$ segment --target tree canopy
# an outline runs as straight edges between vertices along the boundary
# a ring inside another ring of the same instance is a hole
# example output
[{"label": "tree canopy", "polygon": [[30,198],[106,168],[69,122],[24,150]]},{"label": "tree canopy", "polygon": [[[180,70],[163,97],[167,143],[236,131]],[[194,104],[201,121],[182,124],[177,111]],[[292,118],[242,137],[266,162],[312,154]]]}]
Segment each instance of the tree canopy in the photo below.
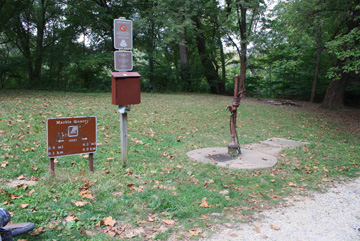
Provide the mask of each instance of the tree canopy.
[{"label": "tree canopy", "polygon": [[88,0],[81,1],[68,0],[0,0],[0,88],[32,88],[58,90],[87,91],[107,91],[111,90],[110,75],[114,68],[113,19],[124,17],[133,21],[134,43],[134,70],[142,75],[142,89],[147,90],[150,83],[155,85],[156,91],[169,92],[203,92],[217,94],[229,94],[233,92],[234,74],[240,74],[241,84],[246,86],[246,94],[267,97],[292,98],[322,102],[323,108],[338,108],[345,104],[360,105],[360,51],[359,47],[360,33],[360,3],[356,0],[286,0],[280,1],[270,8],[269,1],[259,0]]}]

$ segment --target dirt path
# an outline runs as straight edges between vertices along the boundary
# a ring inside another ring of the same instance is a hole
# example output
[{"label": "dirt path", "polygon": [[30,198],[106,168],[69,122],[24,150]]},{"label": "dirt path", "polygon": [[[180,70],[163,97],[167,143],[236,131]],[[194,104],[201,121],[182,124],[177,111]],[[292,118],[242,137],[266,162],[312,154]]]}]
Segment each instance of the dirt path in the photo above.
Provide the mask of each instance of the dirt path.
[{"label": "dirt path", "polygon": [[285,240],[289,241],[306,240],[329,241],[356,240],[360,240],[360,178],[336,185],[324,194],[318,193],[314,194],[309,197],[297,197],[288,199],[286,204],[280,207],[266,211],[258,215],[253,223],[239,224],[230,228],[223,226],[220,231],[207,238],[200,239],[203,241],[209,241],[222,240],[220,241],[235,240],[239,241],[248,240]]}]

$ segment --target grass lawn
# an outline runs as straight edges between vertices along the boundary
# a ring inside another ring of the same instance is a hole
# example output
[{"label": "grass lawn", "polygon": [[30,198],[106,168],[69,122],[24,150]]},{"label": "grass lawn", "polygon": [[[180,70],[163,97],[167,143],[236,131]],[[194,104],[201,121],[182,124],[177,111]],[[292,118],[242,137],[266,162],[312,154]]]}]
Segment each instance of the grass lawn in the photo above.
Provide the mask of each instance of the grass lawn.
[{"label": "grass lawn", "polygon": [[[109,240],[113,238],[138,240],[151,239],[167,240],[171,235],[179,239],[196,238],[219,223],[230,222],[245,222],[251,220],[251,215],[278,204],[286,195],[305,193],[309,190],[321,190],[324,184],[343,177],[360,177],[360,135],[347,133],[345,127],[320,115],[305,113],[301,108],[267,105],[245,100],[241,103],[238,114],[238,131],[241,144],[252,143],[275,137],[306,141],[311,144],[295,149],[284,150],[279,157],[278,164],[270,169],[248,171],[227,169],[192,161],[186,156],[186,152],[203,147],[224,146],[230,141],[229,126],[229,113],[224,107],[232,103],[232,97],[196,94],[156,94],[152,97],[148,94],[142,94],[142,104],[133,106],[128,116],[129,150],[129,163],[125,168],[121,166],[120,129],[120,119],[117,107],[111,104],[111,93],[104,94],[74,93],[35,91],[0,91],[0,207],[9,210],[13,215],[12,222],[34,222],[37,230],[33,235],[25,235],[21,237],[31,240]],[[46,153],[46,120],[51,117],[97,116],[97,151],[94,155],[94,173],[88,172],[88,155],[76,155],[56,158],[54,179],[49,174],[49,159]],[[36,186],[21,185],[17,187],[7,187],[8,181],[18,179],[37,180]]]}]

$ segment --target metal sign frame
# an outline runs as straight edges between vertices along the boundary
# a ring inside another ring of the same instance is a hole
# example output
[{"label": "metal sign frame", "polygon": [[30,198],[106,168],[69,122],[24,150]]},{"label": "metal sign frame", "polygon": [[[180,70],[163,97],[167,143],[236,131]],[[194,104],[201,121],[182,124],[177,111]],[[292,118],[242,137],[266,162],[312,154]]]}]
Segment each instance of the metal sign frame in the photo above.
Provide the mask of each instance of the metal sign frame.
[{"label": "metal sign frame", "polygon": [[114,19],[113,25],[114,37],[114,48],[116,49],[131,50],[133,47],[133,33],[132,22],[131,20],[121,19]]},{"label": "metal sign frame", "polygon": [[[114,54],[114,67],[116,71],[132,71],[133,69],[133,56],[131,51],[115,51]],[[128,56],[126,55],[130,55],[130,59]],[[129,63],[126,62],[129,61]]]}]

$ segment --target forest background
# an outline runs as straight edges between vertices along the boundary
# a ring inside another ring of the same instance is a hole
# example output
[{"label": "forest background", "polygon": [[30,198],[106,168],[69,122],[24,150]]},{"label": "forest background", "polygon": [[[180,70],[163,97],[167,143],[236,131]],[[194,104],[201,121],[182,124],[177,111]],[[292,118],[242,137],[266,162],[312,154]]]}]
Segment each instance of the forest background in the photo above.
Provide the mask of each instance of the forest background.
[{"label": "forest background", "polygon": [[134,70],[141,74],[141,87],[143,91],[149,90],[149,84],[155,84],[155,90],[159,92],[199,92],[217,94],[233,94],[234,75],[239,74],[248,94],[262,97],[306,100],[321,102],[323,108],[338,108],[344,105],[360,106],[360,3],[356,0],[292,0],[284,1],[244,0],[104,0],[0,0],[0,88],[5,89],[23,88],[52,90],[102,92],[111,90],[111,79],[110,75],[114,68],[113,19],[124,17],[133,21],[134,50]]}]

